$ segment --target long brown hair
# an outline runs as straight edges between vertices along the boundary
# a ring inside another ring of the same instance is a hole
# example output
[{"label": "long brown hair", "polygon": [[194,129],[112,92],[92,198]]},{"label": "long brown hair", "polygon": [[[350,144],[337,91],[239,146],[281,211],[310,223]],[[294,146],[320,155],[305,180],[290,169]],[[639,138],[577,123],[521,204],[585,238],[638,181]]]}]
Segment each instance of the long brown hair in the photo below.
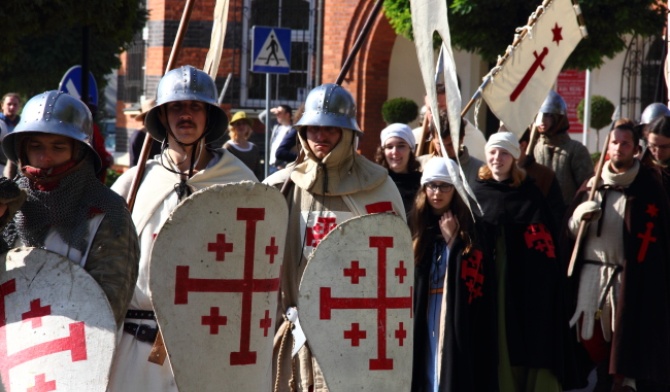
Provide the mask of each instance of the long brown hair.
[{"label": "long brown hair", "polygon": [[[409,220],[411,227],[415,265],[419,265],[424,258],[428,247],[432,240],[430,229],[439,223],[439,217],[434,214],[430,205],[427,200],[426,191],[426,187],[424,184],[418,191],[415,199],[414,206],[410,212],[410,216]],[[471,235],[473,233],[474,223],[470,212],[458,193],[454,188],[454,194],[449,208],[459,222],[459,231],[458,236],[465,244],[463,252],[465,254],[469,253],[473,246],[473,239]]]}]

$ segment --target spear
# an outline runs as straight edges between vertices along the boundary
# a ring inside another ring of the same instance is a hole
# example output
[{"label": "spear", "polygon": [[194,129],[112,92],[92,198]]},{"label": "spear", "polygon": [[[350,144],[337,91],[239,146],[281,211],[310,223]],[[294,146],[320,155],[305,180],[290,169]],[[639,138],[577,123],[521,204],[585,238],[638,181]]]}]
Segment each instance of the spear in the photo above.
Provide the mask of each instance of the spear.
[{"label": "spear", "polygon": [[[336,84],[341,85],[354,60],[360,49],[372,26],[372,24],[375,20],[381,9],[383,4],[383,0],[377,0],[370,13],[352,48],[347,57],[335,82]],[[305,159],[305,153],[301,148],[299,155],[296,160],[284,183],[281,188],[281,192],[286,197],[292,183],[290,176],[293,169]]]},{"label": "spear", "polygon": [[[151,149],[151,146],[154,141],[152,137],[147,135],[144,141],[138,161],[137,169],[135,177],[133,179],[127,201],[129,209],[132,213],[139,186],[143,178],[146,167],[146,162]],[[165,74],[166,73],[173,69],[180,51],[183,38],[186,32],[195,0],[186,0],[186,2],[175,39],[166,68]]]}]

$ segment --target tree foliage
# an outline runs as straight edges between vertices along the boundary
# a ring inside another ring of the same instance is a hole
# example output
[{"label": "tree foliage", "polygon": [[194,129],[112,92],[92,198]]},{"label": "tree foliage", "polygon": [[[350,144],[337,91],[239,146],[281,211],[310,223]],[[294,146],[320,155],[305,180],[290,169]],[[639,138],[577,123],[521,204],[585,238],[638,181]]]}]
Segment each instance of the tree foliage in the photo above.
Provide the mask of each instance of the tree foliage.
[{"label": "tree foliage", "polygon": [[[600,95],[595,95],[591,97],[591,116],[590,127],[599,130],[611,124],[615,108],[614,104],[605,97]],[[577,107],[577,115],[578,119],[582,124],[584,121],[584,110],[585,100],[582,98]]]},{"label": "tree foliage", "polygon": [[[580,0],[579,2],[589,35],[587,39],[582,40],[567,61],[564,69],[591,69],[600,67],[604,62],[604,57],[611,58],[626,48],[625,35],[630,34],[638,34],[644,36],[661,35],[665,21],[666,9],[659,6],[658,0]],[[486,61],[493,63],[512,42],[516,28],[526,25],[529,15],[541,4],[541,0],[530,1],[526,0],[448,0],[449,20],[452,44],[457,48],[477,53]],[[391,25],[399,35],[412,39],[412,31],[410,9],[410,0],[384,0],[384,11]]]},{"label": "tree foliage", "polygon": [[100,92],[106,84],[104,76],[120,66],[119,54],[126,49],[132,41],[135,34],[141,30],[146,22],[147,12],[140,5],[140,0],[4,0],[0,12],[2,23],[2,51],[0,51],[0,94],[11,90],[28,97],[46,90],[56,89],[64,73],[72,66],[82,63],[83,46],[82,41],[84,26],[88,26],[89,34],[89,69],[94,74]]},{"label": "tree foliage", "polygon": [[396,123],[402,123],[406,124],[414,120],[418,115],[418,105],[413,100],[402,97],[401,97],[388,100],[382,104],[382,117],[387,124]]}]

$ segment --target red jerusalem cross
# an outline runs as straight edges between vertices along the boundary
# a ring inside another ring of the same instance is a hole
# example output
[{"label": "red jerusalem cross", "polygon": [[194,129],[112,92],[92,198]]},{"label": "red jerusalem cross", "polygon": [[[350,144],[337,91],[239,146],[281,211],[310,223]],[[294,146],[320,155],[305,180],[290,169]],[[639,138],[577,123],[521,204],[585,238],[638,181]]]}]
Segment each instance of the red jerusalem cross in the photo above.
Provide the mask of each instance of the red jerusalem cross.
[{"label": "red jerusalem cross", "polygon": [[510,96],[510,101],[513,102],[516,100],[525,88],[530,80],[536,72],[539,67],[544,71],[544,66],[542,63],[544,59],[549,52],[548,48],[545,46],[539,56],[536,51],[532,52],[535,57],[535,60],[521,80]]},{"label": "red jerusalem cross", "polygon": [[[45,342],[8,354],[7,342],[8,342],[6,323],[7,317],[5,310],[5,297],[16,291],[16,281],[13,279],[0,284],[0,377],[8,386],[10,383],[10,370],[22,364],[48,355],[66,351],[70,351],[70,358],[72,362],[87,360],[87,352],[84,322],[77,322],[69,324],[69,336],[64,337]],[[46,389],[37,389],[42,390],[46,391]]]},{"label": "red jerusalem cross", "polygon": [[279,278],[263,279],[254,279],[254,270],[256,230],[257,222],[265,219],[265,208],[237,208],[237,220],[246,222],[244,253],[244,270],[242,279],[223,279],[189,278],[189,266],[176,266],[175,304],[188,304],[188,297],[190,292],[209,293],[242,293],[240,351],[230,353],[230,365],[247,365],[256,363],[256,352],[250,350],[250,340],[252,309],[252,299],[253,293],[264,293],[278,290],[279,284]]},{"label": "red jerusalem cross", "polygon": [[[369,370],[393,370],[393,359],[387,357],[386,343],[387,319],[387,310],[392,309],[409,309],[412,318],[412,287],[408,297],[388,297],[386,277],[387,267],[387,249],[393,246],[393,237],[369,237],[369,244],[370,248],[377,248],[377,297],[371,298],[342,297],[338,298],[331,295],[331,287],[320,287],[320,320],[331,320],[331,310],[359,310],[368,309],[377,311],[377,327],[378,357],[369,360]],[[365,337],[358,328],[358,323],[354,323],[348,336],[345,331],[345,338],[351,338],[354,346],[358,344],[358,339]]]},{"label": "red jerusalem cross", "polygon": [[208,251],[216,253],[215,261],[225,261],[225,253],[233,251],[233,243],[227,243],[225,239],[225,234],[218,233],[216,237],[216,242],[208,243]]},{"label": "red jerusalem cross", "polygon": [[657,238],[652,236],[652,231],[654,227],[654,223],[650,222],[646,222],[646,231],[644,234],[640,233],[636,234],[638,238],[642,239],[642,243],[639,250],[637,257],[637,262],[639,263],[643,262],[646,257],[646,254],[650,243],[656,242]]}]

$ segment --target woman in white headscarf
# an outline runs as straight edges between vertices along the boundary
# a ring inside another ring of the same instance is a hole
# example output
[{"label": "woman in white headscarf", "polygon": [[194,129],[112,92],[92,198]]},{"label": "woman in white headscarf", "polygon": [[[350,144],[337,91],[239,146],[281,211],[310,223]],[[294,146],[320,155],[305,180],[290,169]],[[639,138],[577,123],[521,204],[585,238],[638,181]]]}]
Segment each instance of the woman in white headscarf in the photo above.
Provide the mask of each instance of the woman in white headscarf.
[{"label": "woman in white headscarf", "polygon": [[400,123],[393,123],[388,126],[381,132],[380,136],[381,144],[378,149],[375,156],[375,162],[386,168],[389,172],[389,176],[396,185],[401,195],[407,216],[409,217],[411,208],[412,208],[416,194],[420,187],[421,174],[420,170],[421,166],[415,157],[414,151],[416,144],[412,130],[408,125]]},{"label": "woman in white headscarf", "polygon": [[421,183],[410,218],[412,232],[415,262],[414,343],[412,391],[494,391],[496,364],[489,354],[495,346],[495,335],[490,327],[495,320],[492,310],[494,298],[492,288],[494,272],[483,251],[482,243],[471,214],[455,186],[460,180],[456,175],[458,168],[454,161],[440,157],[433,157],[425,164]]}]

